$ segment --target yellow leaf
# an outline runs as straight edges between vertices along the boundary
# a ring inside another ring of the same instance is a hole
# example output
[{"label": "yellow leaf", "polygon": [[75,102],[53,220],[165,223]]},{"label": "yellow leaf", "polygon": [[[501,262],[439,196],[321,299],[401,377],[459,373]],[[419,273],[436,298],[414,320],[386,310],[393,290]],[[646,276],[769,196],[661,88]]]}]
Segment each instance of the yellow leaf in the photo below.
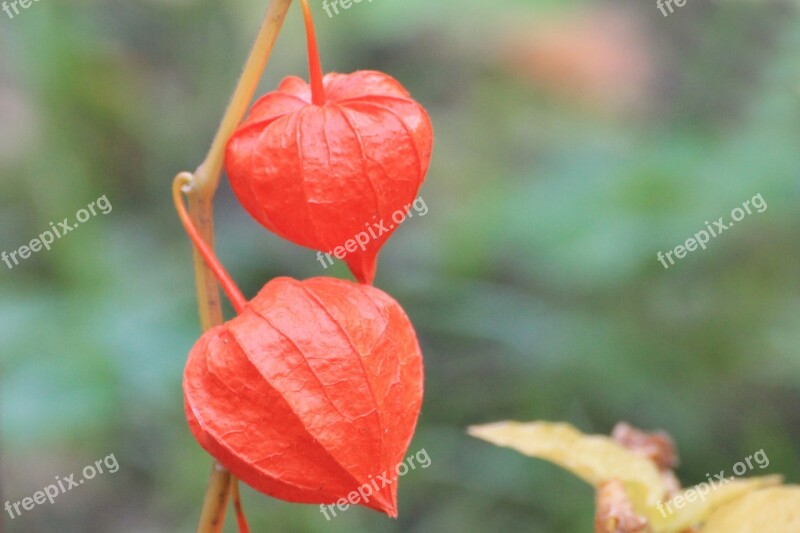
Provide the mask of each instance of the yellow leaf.
[{"label": "yellow leaf", "polygon": [[795,533],[800,532],[800,486],[784,486],[764,489],[752,492],[721,507],[711,514],[706,524],[702,529],[702,533]]},{"label": "yellow leaf", "polygon": [[648,509],[657,513],[656,506],[664,497],[666,491],[661,475],[653,462],[624,448],[608,437],[599,435],[584,435],[569,424],[541,422],[528,423],[510,422],[500,422],[486,425],[469,427],[469,434],[497,445],[511,448],[525,455],[548,460],[568,470],[595,487],[608,480],[616,479],[622,482],[633,505],[640,512]]},{"label": "yellow leaf", "polygon": [[[729,508],[731,502],[765,487],[780,484],[781,476],[771,476],[722,482],[716,479],[714,484],[703,483],[688,489],[664,502],[666,490],[661,473],[652,461],[628,450],[608,437],[600,435],[585,435],[569,424],[541,422],[526,423],[512,422],[501,422],[468,428],[470,434],[499,446],[509,447],[523,454],[547,460],[561,466],[595,487],[614,478],[621,482],[636,512],[646,517],[654,533],[676,533],[702,523],[720,507]],[[784,533],[800,533],[800,527],[796,530],[775,530]],[[719,529],[713,533],[722,533],[726,529]],[[741,530],[751,533],[762,530]]]},{"label": "yellow leaf", "polygon": [[697,524],[701,524],[719,507],[764,487],[780,484],[782,479],[779,475],[737,480],[727,480],[724,484],[715,479],[715,484],[702,483],[673,496],[669,501],[658,505],[656,509],[645,510],[644,514],[648,517],[651,526],[656,533],[677,533]]}]

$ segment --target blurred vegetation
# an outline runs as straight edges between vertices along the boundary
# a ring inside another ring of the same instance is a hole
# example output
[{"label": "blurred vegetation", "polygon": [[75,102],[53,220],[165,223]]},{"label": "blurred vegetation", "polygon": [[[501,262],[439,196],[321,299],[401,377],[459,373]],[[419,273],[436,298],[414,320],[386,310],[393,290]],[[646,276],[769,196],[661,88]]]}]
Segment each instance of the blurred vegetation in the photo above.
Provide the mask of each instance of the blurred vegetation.
[{"label": "blurred vegetation", "polygon": [[[800,202],[800,31],[796,3],[691,2],[664,18],[653,2],[374,0],[330,17],[314,2],[324,67],[328,71],[380,69],[396,76],[431,113],[437,133],[434,161],[422,194],[431,212],[408,222],[383,251],[376,284],[402,302],[416,325],[426,357],[426,401],[411,453],[425,447],[433,463],[402,478],[398,522],[359,507],[327,523],[317,507],[285,504],[245,489],[243,495],[253,531],[329,532],[334,531],[590,531],[593,491],[557,468],[465,436],[466,425],[504,419],[570,421],[586,431],[607,433],[618,420],[669,431],[680,445],[683,482],[693,484],[763,448],[771,460],[767,471],[800,483]],[[168,188],[176,171],[195,168],[208,146],[267,2],[41,0],[11,20],[0,12],[0,250],[11,251],[105,193],[114,211],[94,219],[11,271],[0,263],[0,427],[2,431],[2,499],[15,501],[113,452],[121,469],[5,523],[11,532],[85,531],[148,532],[194,531],[211,462],[190,436],[182,411],[181,374],[187,352],[199,334],[188,243],[173,212]],[[273,276],[349,275],[343,266],[324,272],[314,255],[264,231],[243,212],[224,183],[217,201],[218,254],[248,295]],[[769,205],[665,271],[655,253],[668,250],[760,192]],[[306,74],[300,9],[293,6],[261,87],[268,92],[287,74]]]}]

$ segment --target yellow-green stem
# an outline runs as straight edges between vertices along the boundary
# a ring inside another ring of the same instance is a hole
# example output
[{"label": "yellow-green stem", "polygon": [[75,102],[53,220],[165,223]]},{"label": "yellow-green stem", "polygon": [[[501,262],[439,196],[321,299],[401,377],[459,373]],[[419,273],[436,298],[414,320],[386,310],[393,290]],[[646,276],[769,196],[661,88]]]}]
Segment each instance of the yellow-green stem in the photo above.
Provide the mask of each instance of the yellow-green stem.
[{"label": "yellow-green stem", "polygon": [[211,190],[211,196],[217,187],[223,166],[225,147],[229,138],[241,122],[250,104],[292,0],[270,0],[261,28],[245,65],[241,77],[207,155],[203,162],[194,173],[196,186],[199,191]]},{"label": "yellow-green stem", "polygon": [[[228,140],[243,119],[257,88],[260,79],[292,0],[270,0],[264,20],[238,83],[205,159],[192,175],[193,188],[187,193],[190,217],[209,248],[213,250],[213,201],[223,168],[225,147]],[[197,533],[218,533],[222,530],[231,482],[231,474],[215,461],[212,467]],[[221,303],[218,285],[211,271],[205,264],[196,249],[193,256],[200,320],[203,331],[222,323]]]}]

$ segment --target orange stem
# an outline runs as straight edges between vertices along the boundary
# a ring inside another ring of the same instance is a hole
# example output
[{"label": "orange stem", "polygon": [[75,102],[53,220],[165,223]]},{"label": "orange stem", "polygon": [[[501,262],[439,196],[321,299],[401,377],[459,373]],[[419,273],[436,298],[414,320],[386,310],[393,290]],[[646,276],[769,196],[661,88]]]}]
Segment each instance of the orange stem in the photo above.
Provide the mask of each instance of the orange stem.
[{"label": "orange stem", "polygon": [[251,533],[241,504],[238,479],[231,477],[231,491],[237,522],[239,533]]},{"label": "orange stem", "polygon": [[183,199],[183,192],[188,192],[193,184],[192,175],[188,173],[179,173],[173,183],[173,197],[176,209],[183,225],[189,237],[228,297],[237,313],[240,314],[246,305],[247,300],[233,281],[214,253],[204,241],[186,209]]},{"label": "orange stem", "polygon": [[305,23],[307,36],[309,64],[309,71],[312,93],[312,103],[315,105],[324,105],[325,101],[325,96],[323,82],[323,76],[315,32],[312,14],[307,0],[301,0]]}]

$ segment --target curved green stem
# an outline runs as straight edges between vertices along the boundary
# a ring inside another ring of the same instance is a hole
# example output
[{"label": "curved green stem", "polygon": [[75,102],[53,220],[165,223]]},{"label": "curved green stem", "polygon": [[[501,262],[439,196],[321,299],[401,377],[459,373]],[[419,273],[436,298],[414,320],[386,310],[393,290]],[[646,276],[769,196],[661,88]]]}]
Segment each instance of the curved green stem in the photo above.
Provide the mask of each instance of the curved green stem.
[{"label": "curved green stem", "polygon": [[[188,214],[202,240],[213,254],[213,201],[223,168],[225,148],[228,140],[243,119],[254,96],[258,84],[292,0],[270,0],[264,20],[238,83],[205,159],[192,175],[193,188],[188,193]],[[212,467],[197,533],[218,533],[222,530],[232,477],[230,473],[215,461]],[[212,270],[206,265],[200,252],[195,248],[193,255],[200,320],[203,331],[222,323],[221,303],[218,286]]]}]

